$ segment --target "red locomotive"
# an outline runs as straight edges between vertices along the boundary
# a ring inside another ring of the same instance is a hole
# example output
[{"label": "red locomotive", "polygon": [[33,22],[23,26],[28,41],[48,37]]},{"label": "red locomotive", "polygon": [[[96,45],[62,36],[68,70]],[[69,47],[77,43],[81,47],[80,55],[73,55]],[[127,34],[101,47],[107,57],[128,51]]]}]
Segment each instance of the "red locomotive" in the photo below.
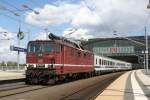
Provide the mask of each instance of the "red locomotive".
[{"label": "red locomotive", "polygon": [[26,84],[35,84],[52,82],[52,83],[57,81],[58,80],[62,80],[66,78],[73,77],[78,77],[87,75],[91,75],[94,71],[94,66],[93,68],[94,63],[93,58],[94,60],[94,56],[91,52],[81,49],[83,47],[81,47],[77,44],[66,39],[58,37],[52,34],[49,34],[49,38],[52,40],[42,40],[30,41],[28,44],[26,59],[27,64],[26,77]]}]

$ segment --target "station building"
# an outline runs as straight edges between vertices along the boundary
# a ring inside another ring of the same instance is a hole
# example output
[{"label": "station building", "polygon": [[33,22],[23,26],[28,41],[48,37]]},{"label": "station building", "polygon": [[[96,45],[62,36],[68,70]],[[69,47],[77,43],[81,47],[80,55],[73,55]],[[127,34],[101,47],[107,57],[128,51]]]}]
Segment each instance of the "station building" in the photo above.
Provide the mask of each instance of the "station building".
[{"label": "station building", "polygon": [[[143,36],[131,36],[133,37],[128,37],[124,38],[120,37],[112,38],[96,38],[90,39],[86,42],[83,43],[83,46],[87,49],[93,52],[98,55],[110,57],[112,58],[121,60],[133,63],[134,68],[137,67],[139,68],[144,67],[144,62],[145,52],[144,54],[145,49],[145,45],[139,44],[139,43],[141,43],[145,44],[145,37]],[[149,43],[149,48],[150,46],[150,36],[148,37]],[[131,41],[132,39],[133,41]],[[135,42],[133,42],[134,40]],[[138,44],[137,42],[138,42],[139,42]]]}]

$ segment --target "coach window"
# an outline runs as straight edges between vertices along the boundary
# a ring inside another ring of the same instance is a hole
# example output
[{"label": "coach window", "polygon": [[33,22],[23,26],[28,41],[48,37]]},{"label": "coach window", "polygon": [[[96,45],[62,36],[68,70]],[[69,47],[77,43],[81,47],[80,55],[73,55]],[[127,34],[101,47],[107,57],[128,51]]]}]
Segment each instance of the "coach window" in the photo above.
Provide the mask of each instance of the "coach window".
[{"label": "coach window", "polygon": [[112,65],[112,62],[110,62],[110,65]]},{"label": "coach window", "polygon": [[97,63],[97,57],[96,59],[96,65]]},{"label": "coach window", "polygon": [[101,65],[101,59],[99,59],[99,65]]},{"label": "coach window", "polygon": [[103,65],[103,59],[101,64]]}]

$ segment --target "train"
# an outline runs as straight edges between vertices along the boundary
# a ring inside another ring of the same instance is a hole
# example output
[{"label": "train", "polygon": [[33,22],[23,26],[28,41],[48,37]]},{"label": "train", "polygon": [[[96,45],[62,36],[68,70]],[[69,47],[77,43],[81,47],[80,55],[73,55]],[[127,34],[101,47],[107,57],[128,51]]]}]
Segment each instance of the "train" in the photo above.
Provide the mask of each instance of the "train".
[{"label": "train", "polygon": [[47,36],[49,36],[49,40],[41,40],[29,41],[27,48],[26,61],[27,66],[25,82],[27,84],[41,84],[54,83],[60,80],[83,77],[88,77],[96,75],[99,75],[105,72],[112,72],[119,71],[128,70],[132,69],[132,64],[130,63],[110,58],[97,55],[90,51],[86,50],[79,44],[69,40],[63,37],[59,37],[51,33]]}]

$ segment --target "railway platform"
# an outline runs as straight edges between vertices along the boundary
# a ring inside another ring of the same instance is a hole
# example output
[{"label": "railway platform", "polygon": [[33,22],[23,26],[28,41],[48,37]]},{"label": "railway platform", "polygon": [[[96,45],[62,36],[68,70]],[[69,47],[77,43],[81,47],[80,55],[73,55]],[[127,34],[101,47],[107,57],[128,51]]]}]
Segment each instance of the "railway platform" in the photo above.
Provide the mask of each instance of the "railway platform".
[{"label": "railway platform", "polygon": [[25,72],[23,71],[0,71],[0,81],[9,80],[18,79],[25,78]]},{"label": "railway platform", "polygon": [[112,83],[99,95],[97,97],[95,100],[150,100],[150,71],[147,73],[145,73],[145,70],[132,70],[134,71],[130,71],[122,75]]}]

